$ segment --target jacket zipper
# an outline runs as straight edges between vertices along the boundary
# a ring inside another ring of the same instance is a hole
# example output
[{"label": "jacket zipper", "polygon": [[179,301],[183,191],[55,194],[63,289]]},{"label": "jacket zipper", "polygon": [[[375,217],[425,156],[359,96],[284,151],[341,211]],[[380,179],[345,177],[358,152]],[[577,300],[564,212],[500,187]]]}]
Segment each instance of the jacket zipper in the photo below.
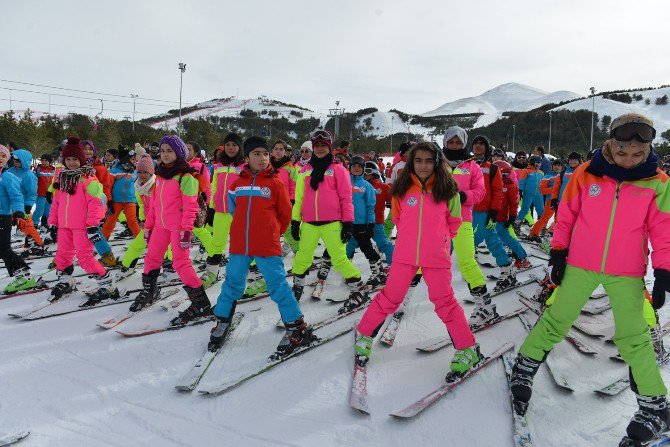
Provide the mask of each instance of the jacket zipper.
[{"label": "jacket zipper", "polygon": [[253,193],[256,174],[252,175],[251,189],[248,202],[246,221],[246,225],[245,238],[246,242],[245,249],[245,255],[248,256],[249,254],[249,230],[250,216],[251,202],[253,197]]},{"label": "jacket zipper", "polygon": [[611,235],[613,228],[615,214],[617,206],[619,193],[622,182],[620,180],[617,184],[616,192],[613,204],[607,233],[601,266],[601,273],[604,273],[606,264],[607,257],[610,241]]},{"label": "jacket zipper", "polygon": [[167,228],[165,224],[164,217],[164,206],[162,198],[163,198],[163,193],[166,180],[161,181],[161,191],[159,197],[161,208],[160,206],[161,211],[160,216],[161,214],[161,221],[163,225],[163,228]]},{"label": "jacket zipper", "polygon": [[415,265],[418,266],[419,264],[420,245],[421,241],[422,227],[422,216],[424,197],[424,193],[422,189],[420,201],[419,216],[419,220],[417,240],[416,257]]},{"label": "jacket zipper", "polygon": [[223,212],[225,213],[229,213],[229,211],[227,208],[227,192],[228,190],[227,183],[229,172],[230,166],[226,169],[226,174],[224,179],[224,183],[223,196],[222,194],[223,200]]},{"label": "jacket zipper", "polygon": [[69,199],[70,194],[66,194],[66,201],[65,220],[65,227],[68,228],[69,228],[68,223],[69,205]]}]

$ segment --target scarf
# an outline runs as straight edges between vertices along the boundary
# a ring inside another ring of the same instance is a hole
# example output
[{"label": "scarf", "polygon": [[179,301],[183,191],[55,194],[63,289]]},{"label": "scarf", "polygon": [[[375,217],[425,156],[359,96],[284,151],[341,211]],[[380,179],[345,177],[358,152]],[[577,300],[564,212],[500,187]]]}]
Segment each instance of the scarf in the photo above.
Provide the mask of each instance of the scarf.
[{"label": "scarf", "polygon": [[60,173],[57,182],[54,182],[54,188],[66,192],[71,195],[76,192],[76,187],[82,176],[86,177],[95,175],[95,171],[89,166],[85,166],[77,169],[63,169]]},{"label": "scarf", "polygon": [[162,162],[156,167],[155,171],[155,175],[159,176],[165,179],[170,179],[176,176],[181,174],[196,173],[197,170],[189,165],[184,159],[179,159],[170,166],[166,165]]},{"label": "scarf", "polygon": [[150,192],[150,191],[154,184],[156,179],[156,175],[154,173],[146,183],[142,184],[140,184],[140,179],[138,178],[135,183],[135,189],[138,194],[142,196],[148,196]]},{"label": "scarf", "polygon": [[318,158],[314,156],[309,160],[309,163],[313,168],[312,172],[310,176],[310,185],[314,191],[318,190],[318,186],[324,179],[325,172],[332,163],[333,159],[332,153],[328,153],[324,158]]},{"label": "scarf", "polygon": [[226,166],[230,165],[237,166],[241,164],[241,161],[238,156],[233,157],[229,157],[225,152],[226,151],[221,151],[219,156],[218,159],[221,164]]},{"label": "scarf", "polygon": [[277,171],[284,165],[290,161],[290,157],[289,156],[285,156],[281,159],[277,160],[273,158],[270,159],[272,167]]},{"label": "scarf", "polygon": [[599,177],[606,175],[618,181],[634,181],[652,177],[657,175],[658,163],[658,158],[654,152],[650,151],[645,161],[639,165],[630,169],[626,169],[607,161],[601,149],[598,149],[593,156],[588,167],[584,170]]},{"label": "scarf", "polygon": [[527,162],[524,162],[522,163],[516,160],[514,160],[511,165],[514,168],[520,169],[522,170],[529,166]]},{"label": "scarf", "polygon": [[472,157],[466,148],[458,150],[442,150],[446,158],[450,161],[457,161],[461,162]]}]

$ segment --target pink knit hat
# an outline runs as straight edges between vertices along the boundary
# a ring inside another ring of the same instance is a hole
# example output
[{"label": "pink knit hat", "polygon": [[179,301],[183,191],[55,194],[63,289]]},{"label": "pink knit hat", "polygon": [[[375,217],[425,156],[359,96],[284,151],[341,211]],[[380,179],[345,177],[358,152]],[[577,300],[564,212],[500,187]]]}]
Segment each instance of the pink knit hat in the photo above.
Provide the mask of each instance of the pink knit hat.
[{"label": "pink knit hat", "polygon": [[154,170],[154,164],[153,160],[150,155],[144,154],[138,161],[136,166],[137,172],[147,172],[153,175],[155,171]]},{"label": "pink knit hat", "polygon": [[7,159],[11,158],[11,154],[8,148],[3,145],[0,144],[0,153],[4,153],[7,157]]}]

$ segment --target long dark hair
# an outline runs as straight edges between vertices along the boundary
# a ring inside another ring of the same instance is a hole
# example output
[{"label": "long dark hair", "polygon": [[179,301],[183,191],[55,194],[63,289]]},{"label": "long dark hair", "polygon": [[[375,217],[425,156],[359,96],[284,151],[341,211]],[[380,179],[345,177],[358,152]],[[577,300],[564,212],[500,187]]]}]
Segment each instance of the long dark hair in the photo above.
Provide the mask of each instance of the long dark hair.
[{"label": "long dark hair", "polygon": [[229,157],[225,151],[225,149],[221,149],[217,156],[217,161],[225,166],[233,165],[234,166],[238,166],[244,162],[244,156],[242,148],[238,146],[239,150],[235,157]]},{"label": "long dark hair", "polygon": [[408,160],[399,177],[393,184],[391,190],[392,197],[403,197],[413,184],[411,174],[416,175],[414,165],[414,160],[417,152],[421,150],[432,153],[435,158],[435,166],[433,176],[435,177],[432,191],[433,199],[437,202],[449,202],[454,196],[458,194],[458,186],[451,172],[447,169],[445,159],[442,151],[431,143],[427,142],[423,142],[414,146],[409,153]]}]

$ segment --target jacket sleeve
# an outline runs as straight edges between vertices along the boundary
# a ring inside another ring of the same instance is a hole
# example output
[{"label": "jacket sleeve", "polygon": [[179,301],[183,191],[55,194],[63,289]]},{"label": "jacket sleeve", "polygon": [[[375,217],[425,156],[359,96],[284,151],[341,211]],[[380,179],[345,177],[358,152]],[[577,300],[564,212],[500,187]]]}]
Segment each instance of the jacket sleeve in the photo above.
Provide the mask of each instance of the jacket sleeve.
[{"label": "jacket sleeve", "polygon": [[376,199],[375,190],[369,182],[365,181],[366,195],[365,201],[366,205],[366,223],[375,223],[376,219],[375,220],[375,215],[374,208],[375,210]]},{"label": "jacket sleeve", "polygon": [[492,182],[491,183],[491,200],[490,209],[500,212],[502,207],[503,197],[503,186],[501,170],[496,168],[496,172]]},{"label": "jacket sleeve", "polygon": [[98,180],[101,184],[103,188],[103,191],[107,201],[112,201],[112,194],[111,189],[113,182],[113,178],[107,169],[102,165],[96,165],[95,168],[96,172],[96,176]]},{"label": "jacket sleeve", "polygon": [[576,221],[581,209],[581,193],[584,173],[584,169],[591,163],[585,163],[578,168],[574,173],[564,192],[562,201],[560,202],[557,214],[558,218],[555,224],[554,231],[551,243],[551,247],[557,249],[568,249],[570,245],[571,237]]},{"label": "jacket sleeve", "polygon": [[470,189],[463,192],[466,194],[466,200],[465,205],[472,206],[477,204],[482,201],[486,194],[486,189],[484,181],[484,177],[480,167],[475,162],[470,162]]},{"label": "jacket sleeve", "polygon": [[292,212],[292,220],[302,221],[302,205],[304,194],[305,184],[307,175],[301,174],[297,178],[296,183],[295,198],[293,207]]},{"label": "jacket sleeve", "polygon": [[462,222],[461,213],[461,207],[460,198],[458,194],[456,194],[449,200],[448,205],[448,214],[446,217],[447,224],[451,238],[456,237],[458,230]]},{"label": "jacket sleeve", "polygon": [[[650,236],[650,240],[653,250],[651,255],[652,267],[664,269],[670,271],[670,178],[663,173],[659,173],[660,183],[657,187],[655,199],[651,204],[647,213],[646,220],[646,226]],[[571,180],[566,188],[570,188]]]},{"label": "jacket sleeve", "polygon": [[210,192],[209,207],[213,208],[215,207],[214,202],[214,195],[216,191],[217,185],[217,180],[218,176],[215,171],[212,175],[211,180],[210,188]]},{"label": "jacket sleeve", "polygon": [[21,191],[21,187],[19,179],[9,172],[8,175],[3,176],[3,182],[7,191],[10,201],[10,207],[12,213],[19,211],[24,212],[25,203],[24,202],[24,197]]},{"label": "jacket sleeve", "polygon": [[392,197],[391,200],[391,212],[392,220],[395,226],[398,227],[400,219],[401,211],[402,211],[401,200],[397,197]]},{"label": "jacket sleeve", "polygon": [[518,178],[518,182],[519,190],[521,191],[525,191],[526,184],[527,178],[527,171],[523,170],[519,172]]},{"label": "jacket sleeve", "polygon": [[296,171],[294,167],[292,167],[287,169],[289,175],[288,182],[288,190],[289,198],[291,197],[295,197],[295,191],[296,187],[295,174]]},{"label": "jacket sleeve", "polygon": [[228,205],[229,215],[234,216],[236,205],[236,190],[237,180],[236,180],[229,186],[229,190],[226,193],[225,200],[228,200]]},{"label": "jacket sleeve", "polygon": [[275,186],[277,200],[276,204],[277,216],[280,226],[280,234],[284,234],[287,230],[290,224],[292,215],[292,208],[287,188],[282,181],[277,178]]},{"label": "jacket sleeve", "polygon": [[[551,188],[549,185],[551,179],[549,178],[543,178],[540,182],[539,189],[541,194],[543,195],[547,195],[552,194],[553,190],[553,185]],[[558,180],[557,180],[553,183],[555,184]]]},{"label": "jacket sleeve", "polygon": [[518,214],[519,193],[518,186],[512,182],[508,187],[508,202],[509,207],[508,212],[510,217],[516,218]]},{"label": "jacket sleeve", "polygon": [[187,174],[180,179],[180,187],[182,207],[181,230],[188,231],[192,231],[197,213],[199,208],[197,203],[198,187],[198,182],[194,176]]},{"label": "jacket sleeve", "polygon": [[48,221],[48,225],[59,226],[59,220],[58,218],[59,214],[58,209],[59,211],[60,198],[61,194],[59,190],[55,190],[53,193],[53,198],[50,210]]},{"label": "jacket sleeve", "polygon": [[157,197],[157,192],[155,189],[147,202],[148,206],[144,210],[145,218],[144,229],[149,230],[153,228],[155,223],[155,201]]},{"label": "jacket sleeve", "polygon": [[32,172],[28,172],[24,177],[24,186],[25,190],[24,205],[26,207],[31,207],[34,205],[37,198],[37,179],[36,175]]},{"label": "jacket sleeve", "polygon": [[85,192],[85,197],[87,205],[86,216],[85,223],[87,227],[97,227],[102,219],[105,217],[106,209],[102,204],[101,198],[104,194],[102,184],[96,180],[91,180],[86,187]]},{"label": "jacket sleeve", "polygon": [[342,169],[336,169],[336,183],[337,193],[340,204],[340,208],[342,213],[341,218],[341,222],[354,222],[354,212],[352,192],[352,186],[350,176],[344,167],[338,166]]},{"label": "jacket sleeve", "polygon": [[206,202],[209,203],[211,199],[212,195],[211,182],[211,177],[209,171],[205,165],[200,176],[201,180],[201,184],[205,193],[206,197]]}]

